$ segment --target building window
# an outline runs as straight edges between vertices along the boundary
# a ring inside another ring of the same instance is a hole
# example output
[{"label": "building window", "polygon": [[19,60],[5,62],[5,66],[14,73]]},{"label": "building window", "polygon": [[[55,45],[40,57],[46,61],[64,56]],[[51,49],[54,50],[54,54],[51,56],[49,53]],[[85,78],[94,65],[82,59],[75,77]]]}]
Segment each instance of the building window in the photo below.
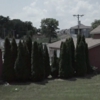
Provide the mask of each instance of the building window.
[{"label": "building window", "polygon": [[86,31],[86,29],[83,30]]}]

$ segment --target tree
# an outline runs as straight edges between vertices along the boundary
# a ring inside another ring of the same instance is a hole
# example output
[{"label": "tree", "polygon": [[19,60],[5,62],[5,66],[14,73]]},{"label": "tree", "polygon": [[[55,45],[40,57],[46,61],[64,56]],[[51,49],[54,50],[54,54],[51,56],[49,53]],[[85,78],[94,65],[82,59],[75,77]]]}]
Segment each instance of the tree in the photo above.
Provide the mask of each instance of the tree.
[{"label": "tree", "polygon": [[20,38],[27,34],[27,33],[31,35],[33,35],[37,33],[36,30],[36,28],[32,26],[32,22],[28,21],[24,22],[19,19],[14,19],[12,20],[8,17],[10,16],[4,17],[5,16],[0,16],[0,36],[1,38],[5,38],[6,36],[10,36],[10,37],[14,36],[16,38]]},{"label": "tree", "polygon": [[100,20],[94,20],[96,21],[92,22],[91,27],[92,25],[93,30],[94,29],[98,26],[100,25]]},{"label": "tree", "polygon": [[61,47],[60,56],[59,71],[59,74],[61,78],[66,78],[66,44],[64,42]]},{"label": "tree", "polygon": [[56,31],[58,28],[58,21],[56,19],[50,18],[45,18],[47,19],[43,19],[41,22],[41,30],[42,34],[43,34],[47,37],[49,38],[49,43],[51,43],[51,38],[53,38],[57,37],[57,35]]},{"label": "tree", "polygon": [[77,45],[75,46],[78,46],[80,42],[82,37],[81,34],[78,34],[77,37]]},{"label": "tree", "polygon": [[25,76],[25,80],[30,80],[31,76],[31,58],[29,50],[25,42],[23,44],[24,49],[23,53],[24,51],[24,57],[23,55],[25,63],[24,69],[26,78]]},{"label": "tree", "polygon": [[26,46],[28,53],[29,57],[28,55],[29,59],[27,59],[28,61],[28,65],[30,69],[30,77],[31,75],[31,61],[32,49],[32,40],[30,36],[27,36],[26,43],[25,43],[27,47]]},{"label": "tree", "polygon": [[45,74],[46,79],[50,74],[51,70],[50,66],[50,62],[48,50],[46,45],[44,45],[44,62]]},{"label": "tree", "polygon": [[76,74],[79,76],[85,76],[87,72],[86,60],[84,59],[86,58],[85,53],[85,46],[83,42],[84,41],[79,41],[81,42],[77,45],[76,52]]},{"label": "tree", "polygon": [[68,39],[66,41],[66,78],[69,78],[73,76],[74,74],[74,70],[73,66],[74,60],[74,55],[72,55],[74,51],[73,50],[72,46],[71,41],[72,40]]},{"label": "tree", "polygon": [[51,74],[53,78],[57,78],[59,74],[59,65],[58,61],[57,54],[56,50],[54,50],[53,59],[51,69]]},{"label": "tree", "polygon": [[43,61],[43,54],[42,47],[40,44],[39,46],[37,42],[34,42],[32,52],[32,80],[35,81],[42,81],[44,78],[44,74]]},{"label": "tree", "polygon": [[69,41],[70,46],[70,50],[71,54],[70,52],[71,56],[71,60],[72,66],[74,69],[75,71],[75,48],[73,38],[70,38]]},{"label": "tree", "polygon": [[66,78],[64,79],[72,77],[74,74],[74,70],[72,66],[73,61],[72,58],[72,47],[71,40],[69,39],[65,39],[67,40],[63,43],[62,44],[60,50],[60,62],[59,66],[60,70],[60,77],[62,78]]},{"label": "tree", "polygon": [[25,52],[26,50],[23,45],[21,41],[19,43],[18,50],[18,54],[15,64],[15,70],[16,76],[18,81],[24,81],[28,80],[28,74],[27,76],[28,69],[27,71],[28,67],[26,58],[27,52]]},{"label": "tree", "polygon": [[88,49],[88,45],[85,40],[85,38],[86,37],[82,36],[82,41],[84,42],[85,48],[85,58],[86,56],[85,61],[86,59],[87,72],[89,74],[93,72],[93,70],[90,64],[89,58],[89,54],[87,53],[89,53]]},{"label": "tree", "polygon": [[0,80],[2,77],[2,70],[3,66],[2,57],[2,52],[0,48]]},{"label": "tree", "polygon": [[15,75],[14,71],[14,67],[12,66],[11,53],[11,46],[10,42],[8,38],[5,39],[4,48],[4,58],[3,69],[3,73],[2,74],[3,80],[8,81],[14,81],[15,77],[13,76]]},{"label": "tree", "polygon": [[[17,45],[15,39],[13,37],[11,44],[11,56],[12,66],[14,69],[16,59],[17,57]],[[14,77],[15,75],[15,70],[14,72]]]},{"label": "tree", "polygon": [[43,46],[41,42],[39,45],[38,43],[38,51],[39,59],[38,57],[39,61],[39,70],[38,68],[40,76],[40,81],[45,79],[45,72],[44,61],[43,50]]}]

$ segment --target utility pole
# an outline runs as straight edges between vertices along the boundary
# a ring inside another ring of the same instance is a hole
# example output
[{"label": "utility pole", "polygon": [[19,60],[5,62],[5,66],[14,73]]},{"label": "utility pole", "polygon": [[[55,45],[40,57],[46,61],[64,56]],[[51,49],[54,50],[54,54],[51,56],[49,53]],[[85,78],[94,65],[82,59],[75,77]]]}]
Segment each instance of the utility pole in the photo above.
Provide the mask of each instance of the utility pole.
[{"label": "utility pole", "polygon": [[78,15],[74,15],[72,16],[77,17],[78,20],[78,34],[80,34],[80,30],[79,29],[80,29],[79,25],[80,21],[79,18],[84,16],[85,15],[81,15],[77,14]]}]

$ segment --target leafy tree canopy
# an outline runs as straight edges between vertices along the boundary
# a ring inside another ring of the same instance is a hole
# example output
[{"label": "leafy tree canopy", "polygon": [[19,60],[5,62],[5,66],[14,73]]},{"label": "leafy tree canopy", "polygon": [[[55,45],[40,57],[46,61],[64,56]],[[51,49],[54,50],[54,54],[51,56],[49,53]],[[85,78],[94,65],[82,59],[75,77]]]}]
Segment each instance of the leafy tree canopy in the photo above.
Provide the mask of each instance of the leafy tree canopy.
[{"label": "leafy tree canopy", "polygon": [[100,26],[100,20],[94,20],[96,21],[92,22],[92,24],[91,24],[93,29],[97,27],[99,24]]},{"label": "leafy tree canopy", "polygon": [[6,36],[10,36],[10,37],[14,36],[15,37],[20,38],[27,34],[34,35],[32,34],[36,34],[36,29],[37,28],[33,27],[32,22],[28,21],[24,22],[19,19],[12,19],[12,20],[8,17],[10,16],[4,17],[5,16],[0,16],[0,36],[1,38],[5,38]]},{"label": "leafy tree canopy", "polygon": [[51,38],[53,37],[53,38],[57,37],[56,31],[58,28],[59,23],[58,22],[56,19],[50,18],[45,18],[47,19],[42,19],[41,24],[41,30],[42,34],[43,34],[48,37],[49,37],[49,42],[51,42]]}]

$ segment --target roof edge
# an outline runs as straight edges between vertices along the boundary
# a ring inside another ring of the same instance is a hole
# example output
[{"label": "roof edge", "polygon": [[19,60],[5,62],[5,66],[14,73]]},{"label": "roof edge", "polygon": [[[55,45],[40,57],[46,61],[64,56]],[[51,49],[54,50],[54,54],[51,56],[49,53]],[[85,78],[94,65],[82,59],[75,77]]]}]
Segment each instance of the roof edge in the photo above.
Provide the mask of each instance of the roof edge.
[{"label": "roof edge", "polygon": [[91,49],[100,45],[100,43],[97,44],[93,46],[89,47],[87,48],[90,49]]}]

